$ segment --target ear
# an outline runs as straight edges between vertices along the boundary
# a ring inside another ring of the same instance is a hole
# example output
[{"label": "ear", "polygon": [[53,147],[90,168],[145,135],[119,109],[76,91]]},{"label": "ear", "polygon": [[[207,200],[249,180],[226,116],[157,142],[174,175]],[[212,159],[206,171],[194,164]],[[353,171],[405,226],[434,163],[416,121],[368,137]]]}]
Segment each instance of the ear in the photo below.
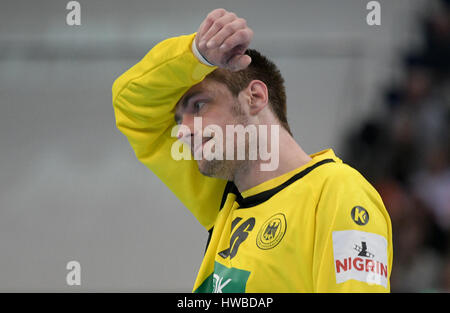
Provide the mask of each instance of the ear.
[{"label": "ear", "polygon": [[250,115],[257,115],[261,110],[267,106],[268,102],[268,91],[267,87],[265,83],[259,80],[254,80],[249,83],[247,89],[248,95],[250,98],[249,107],[249,111]]}]

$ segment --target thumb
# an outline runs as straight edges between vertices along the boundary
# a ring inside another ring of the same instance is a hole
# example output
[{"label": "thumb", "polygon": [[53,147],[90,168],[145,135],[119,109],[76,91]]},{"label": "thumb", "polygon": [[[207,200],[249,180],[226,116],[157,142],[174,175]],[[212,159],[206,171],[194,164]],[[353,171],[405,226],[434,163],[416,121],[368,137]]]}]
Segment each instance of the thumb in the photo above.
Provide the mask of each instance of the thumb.
[{"label": "thumb", "polygon": [[237,71],[242,70],[248,67],[252,61],[250,56],[245,54],[238,54],[231,58],[228,62],[228,64],[227,64],[231,71]]}]

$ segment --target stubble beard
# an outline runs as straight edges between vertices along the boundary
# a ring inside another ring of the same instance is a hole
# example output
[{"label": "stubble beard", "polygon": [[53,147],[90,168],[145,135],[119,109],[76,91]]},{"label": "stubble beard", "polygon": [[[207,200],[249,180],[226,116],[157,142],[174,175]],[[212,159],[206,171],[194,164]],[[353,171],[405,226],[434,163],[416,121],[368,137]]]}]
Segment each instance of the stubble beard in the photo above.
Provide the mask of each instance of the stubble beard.
[{"label": "stubble beard", "polygon": [[[248,147],[249,145],[247,136],[246,135],[245,144],[245,156],[244,160],[238,160],[236,157],[237,149],[236,138],[234,138],[234,150],[235,154],[233,160],[227,160],[225,148],[223,150],[222,148],[223,154],[222,160],[215,159],[211,160],[202,159],[197,161],[200,172],[204,175],[210,177],[224,179],[228,181],[234,181],[237,172],[244,173],[250,168],[249,159],[249,151]],[[248,118],[242,110],[238,101],[236,100],[231,109],[231,113],[235,118],[235,125],[241,124],[239,125],[247,126]],[[225,137],[224,146],[227,139]],[[226,133],[224,129],[222,133]]]}]

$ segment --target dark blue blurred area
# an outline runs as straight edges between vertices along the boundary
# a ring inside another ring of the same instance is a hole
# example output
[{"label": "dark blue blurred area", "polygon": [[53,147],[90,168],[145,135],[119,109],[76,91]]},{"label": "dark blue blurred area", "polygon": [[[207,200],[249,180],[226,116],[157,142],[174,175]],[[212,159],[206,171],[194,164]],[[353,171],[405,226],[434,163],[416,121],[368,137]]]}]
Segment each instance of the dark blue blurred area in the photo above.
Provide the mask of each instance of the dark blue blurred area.
[{"label": "dark blue blurred area", "polygon": [[450,1],[442,0],[438,6],[426,15],[417,18],[417,22],[422,24],[423,46],[400,55],[403,77],[401,81],[388,82],[385,88],[383,101],[385,106],[380,114],[372,116],[351,132],[346,141],[346,161],[363,173],[375,186],[380,193],[390,214],[393,228],[394,252],[394,261],[391,280],[391,292],[450,292],[450,136],[450,87],[449,76],[450,54]]}]

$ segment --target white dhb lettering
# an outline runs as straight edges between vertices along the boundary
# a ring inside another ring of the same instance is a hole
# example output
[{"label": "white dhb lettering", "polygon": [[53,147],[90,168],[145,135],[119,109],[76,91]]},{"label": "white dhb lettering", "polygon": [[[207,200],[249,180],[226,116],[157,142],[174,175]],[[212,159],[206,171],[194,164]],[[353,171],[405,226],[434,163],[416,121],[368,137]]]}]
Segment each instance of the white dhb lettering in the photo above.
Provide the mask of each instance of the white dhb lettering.
[{"label": "white dhb lettering", "polygon": [[214,286],[213,293],[223,293],[222,289],[231,282],[232,279],[228,279],[224,282],[222,283],[223,278],[216,274],[214,274],[213,277],[214,282]]}]

